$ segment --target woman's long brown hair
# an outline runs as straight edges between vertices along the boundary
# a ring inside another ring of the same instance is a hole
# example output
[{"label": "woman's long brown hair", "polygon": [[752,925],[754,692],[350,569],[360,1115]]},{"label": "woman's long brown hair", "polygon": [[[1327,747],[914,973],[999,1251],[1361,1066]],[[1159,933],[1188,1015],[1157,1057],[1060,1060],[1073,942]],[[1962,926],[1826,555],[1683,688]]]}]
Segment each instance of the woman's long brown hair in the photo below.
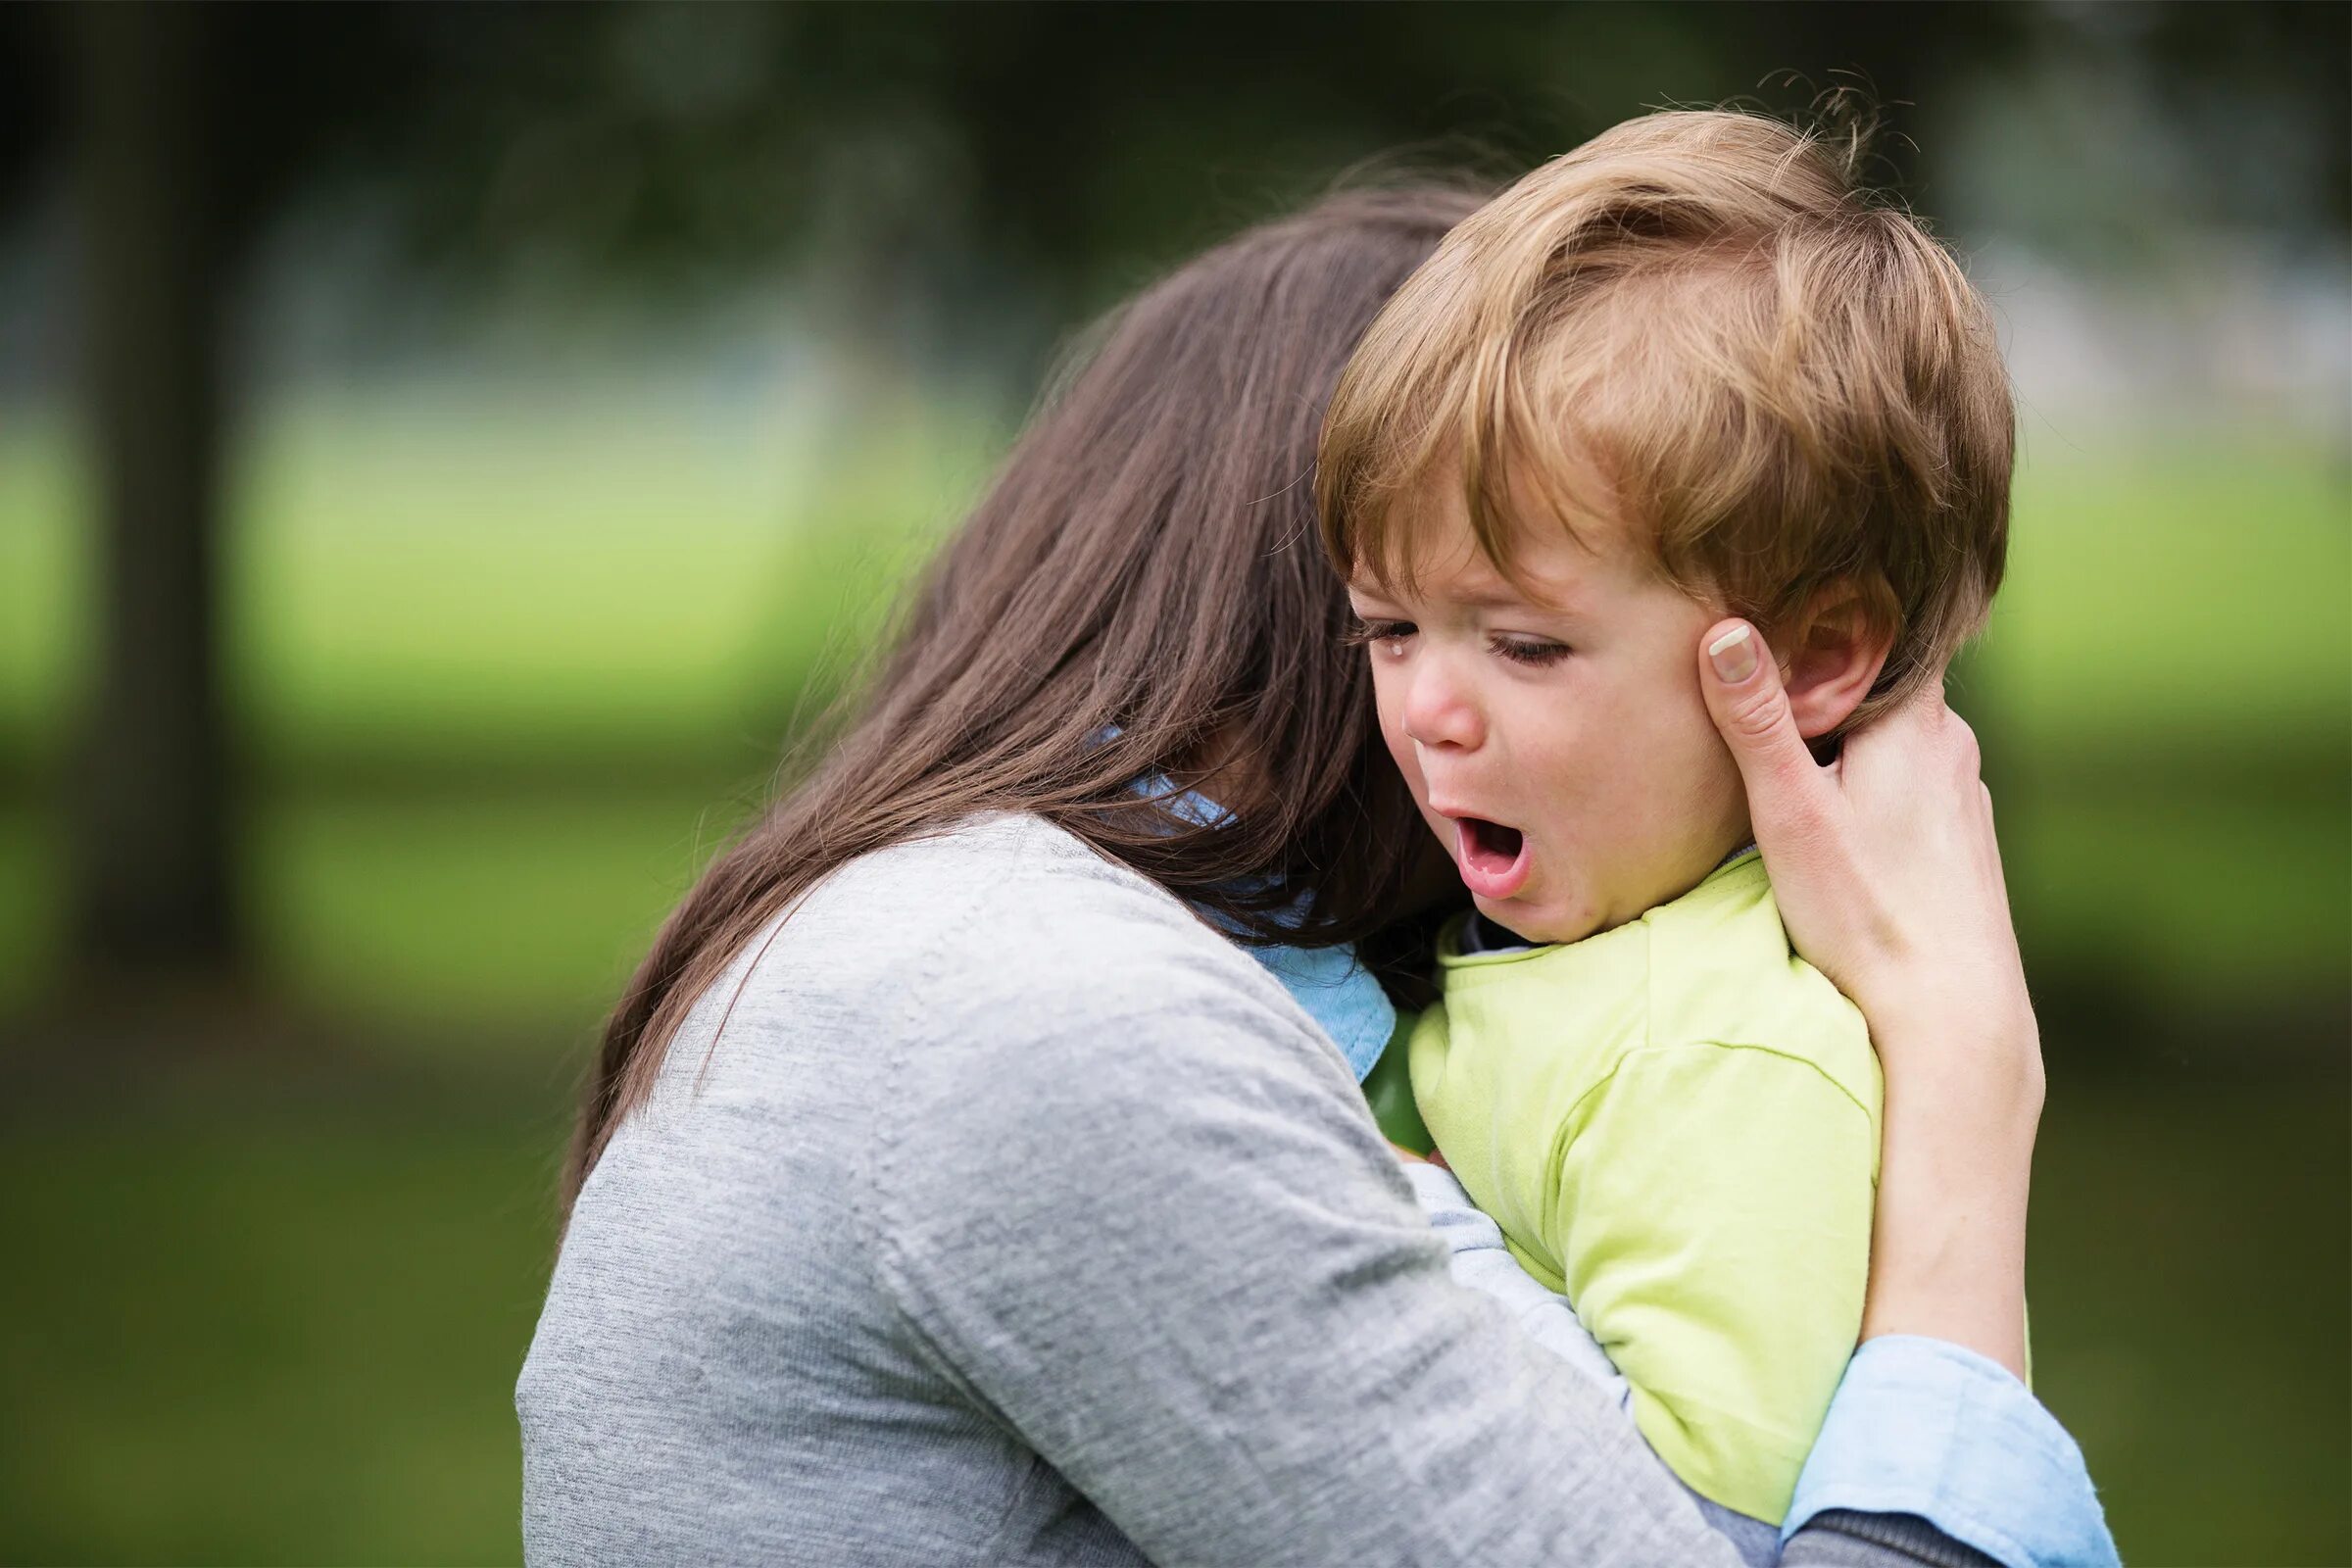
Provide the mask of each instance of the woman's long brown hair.
[{"label": "woman's long brown hair", "polygon": [[[1245,233],[1185,266],[1126,305],[1095,336],[1095,349],[1021,435],[991,490],[931,566],[878,673],[812,770],[712,863],[665,923],[609,1021],[581,1108],[563,1188],[565,1211],[620,1120],[647,1098],[683,1016],[759,933],[823,877],[852,858],[988,811],[1035,813],[1251,936],[1326,946],[1368,936],[1393,913],[1422,829],[1379,744],[1363,657],[1343,645],[1348,602],[1317,542],[1311,471],[1322,412],[1348,356],[1384,301],[1480,198],[1457,186],[1350,191]],[[1134,786],[1156,775],[1186,787],[1213,772],[1232,820],[1200,826]]]}]

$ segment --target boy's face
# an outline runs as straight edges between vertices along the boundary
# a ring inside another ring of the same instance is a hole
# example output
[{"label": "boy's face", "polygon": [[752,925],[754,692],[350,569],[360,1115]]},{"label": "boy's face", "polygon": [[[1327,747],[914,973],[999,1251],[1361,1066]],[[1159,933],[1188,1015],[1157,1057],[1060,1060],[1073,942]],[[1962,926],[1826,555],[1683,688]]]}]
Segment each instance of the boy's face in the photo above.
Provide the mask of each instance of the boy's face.
[{"label": "boy's face", "polygon": [[1415,591],[1381,587],[1360,571],[1348,591],[1368,635],[1382,732],[1421,809],[1485,915],[1532,942],[1571,942],[1623,923],[1693,887],[1748,835],[1744,794],[1699,693],[1696,660],[1700,635],[1720,614],[1661,579],[1623,526],[1587,522],[1577,537],[1541,521],[1523,528],[1516,563],[1527,589],[1512,585],[1478,549],[1457,484],[1444,474],[1419,496]]}]

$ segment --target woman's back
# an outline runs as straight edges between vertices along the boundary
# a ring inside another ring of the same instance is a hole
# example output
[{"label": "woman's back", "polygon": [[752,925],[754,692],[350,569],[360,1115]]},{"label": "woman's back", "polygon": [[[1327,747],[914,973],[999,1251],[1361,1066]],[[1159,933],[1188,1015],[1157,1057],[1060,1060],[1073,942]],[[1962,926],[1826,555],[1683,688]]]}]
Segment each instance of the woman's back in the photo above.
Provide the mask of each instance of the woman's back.
[{"label": "woman's back", "polygon": [[[1030,1483],[1031,1451],[942,1372],[884,1276],[888,1254],[907,1238],[881,1236],[874,1172],[923,1152],[898,1147],[887,1124],[916,1048],[903,1029],[987,1028],[976,956],[1006,977],[1057,937],[1054,917],[1098,872],[1109,903],[1151,906],[1152,895],[1039,825],[1007,819],[945,841],[897,848],[849,865],[779,931],[737,997],[755,948],[702,1000],[671,1052],[657,1096],[613,1139],[580,1198],[518,1393],[526,1458],[526,1539],[532,1560],[742,1560],[769,1553],[808,1562],[1084,1559],[1087,1537],[1114,1561],[1133,1552],[1048,1472]],[[1030,875],[1072,885],[1057,898],[1024,896]],[[1014,878],[1004,849],[1038,840]],[[1019,1236],[979,1236],[974,1245],[1018,1249]],[[711,1041],[732,997],[723,1044]]]},{"label": "woman's back", "polygon": [[[1326,1052],[1251,963],[1157,891],[1031,819],[999,819],[944,839],[886,851],[848,866],[781,929],[737,998],[749,955],[697,1006],[652,1102],[612,1141],[580,1199],[518,1392],[526,1459],[526,1537],[532,1560],[738,1560],[769,1552],[800,1561],[1135,1560],[1134,1548],[951,1372],[921,1323],[923,1294],[972,1272],[959,1250],[984,1250],[992,1273],[1017,1267],[1039,1239],[1023,1232],[1019,1143],[1075,1107],[1032,1102],[1020,1072],[987,1066],[988,1056],[1051,1035],[1070,1048],[1115,1055],[1123,1042],[1100,1027],[1117,1013],[1165,1004],[1118,983],[1119,972],[1199,971],[1306,1062]],[[1008,1192],[972,1195],[972,1221],[894,1212],[905,1164],[951,1159]],[[905,1142],[918,1115],[933,1136],[1003,1126],[1002,1159]],[[964,1102],[937,1117],[922,1106],[941,1096]],[[732,997],[723,1044],[710,1043]],[[1348,1085],[1334,1057],[1333,1094]]]}]

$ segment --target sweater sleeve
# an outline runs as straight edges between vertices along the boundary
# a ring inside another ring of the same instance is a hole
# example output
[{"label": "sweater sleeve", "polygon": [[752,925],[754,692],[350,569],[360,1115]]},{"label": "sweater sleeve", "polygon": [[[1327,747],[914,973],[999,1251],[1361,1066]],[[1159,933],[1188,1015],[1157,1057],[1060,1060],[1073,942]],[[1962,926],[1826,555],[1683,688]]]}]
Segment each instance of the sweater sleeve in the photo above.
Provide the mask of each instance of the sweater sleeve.
[{"label": "sweater sleeve", "polygon": [[[1739,1564],[1738,1558],[1607,1397],[1447,1274],[1447,1251],[1421,1213],[1341,1059],[1276,993],[1233,982],[1222,963],[1174,948],[1153,954],[1064,953],[1074,971],[1019,1011],[984,987],[917,1008],[950,1031],[909,1045],[889,1125],[879,1131],[867,1200],[881,1271],[923,1356],[1103,1511],[1154,1562],[1315,1565],[1348,1561]],[[1098,999],[1149,992],[1150,1006],[1100,1006]]]}]

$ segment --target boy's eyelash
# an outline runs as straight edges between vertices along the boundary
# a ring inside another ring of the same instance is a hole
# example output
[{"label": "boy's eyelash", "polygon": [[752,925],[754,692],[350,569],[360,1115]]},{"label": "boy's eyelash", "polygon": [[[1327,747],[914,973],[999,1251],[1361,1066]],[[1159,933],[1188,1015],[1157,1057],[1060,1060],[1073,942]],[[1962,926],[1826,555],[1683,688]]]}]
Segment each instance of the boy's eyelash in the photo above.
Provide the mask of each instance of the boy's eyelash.
[{"label": "boy's eyelash", "polygon": [[1356,618],[1342,636],[1343,646],[1361,647],[1411,633],[1415,628],[1411,622],[1404,621]]},{"label": "boy's eyelash", "polygon": [[1495,638],[1492,644],[1494,652],[1513,662],[1539,667],[1554,664],[1572,653],[1568,646],[1554,642],[1504,638]]},{"label": "boy's eyelash", "polygon": [[[1504,637],[1490,639],[1490,648],[1499,656],[1515,663],[1531,667],[1547,667],[1568,657],[1572,650],[1566,645],[1545,640]],[[1418,629],[1413,622],[1400,620],[1357,618],[1342,635],[1343,645],[1349,647],[1364,647],[1411,635]]]}]

